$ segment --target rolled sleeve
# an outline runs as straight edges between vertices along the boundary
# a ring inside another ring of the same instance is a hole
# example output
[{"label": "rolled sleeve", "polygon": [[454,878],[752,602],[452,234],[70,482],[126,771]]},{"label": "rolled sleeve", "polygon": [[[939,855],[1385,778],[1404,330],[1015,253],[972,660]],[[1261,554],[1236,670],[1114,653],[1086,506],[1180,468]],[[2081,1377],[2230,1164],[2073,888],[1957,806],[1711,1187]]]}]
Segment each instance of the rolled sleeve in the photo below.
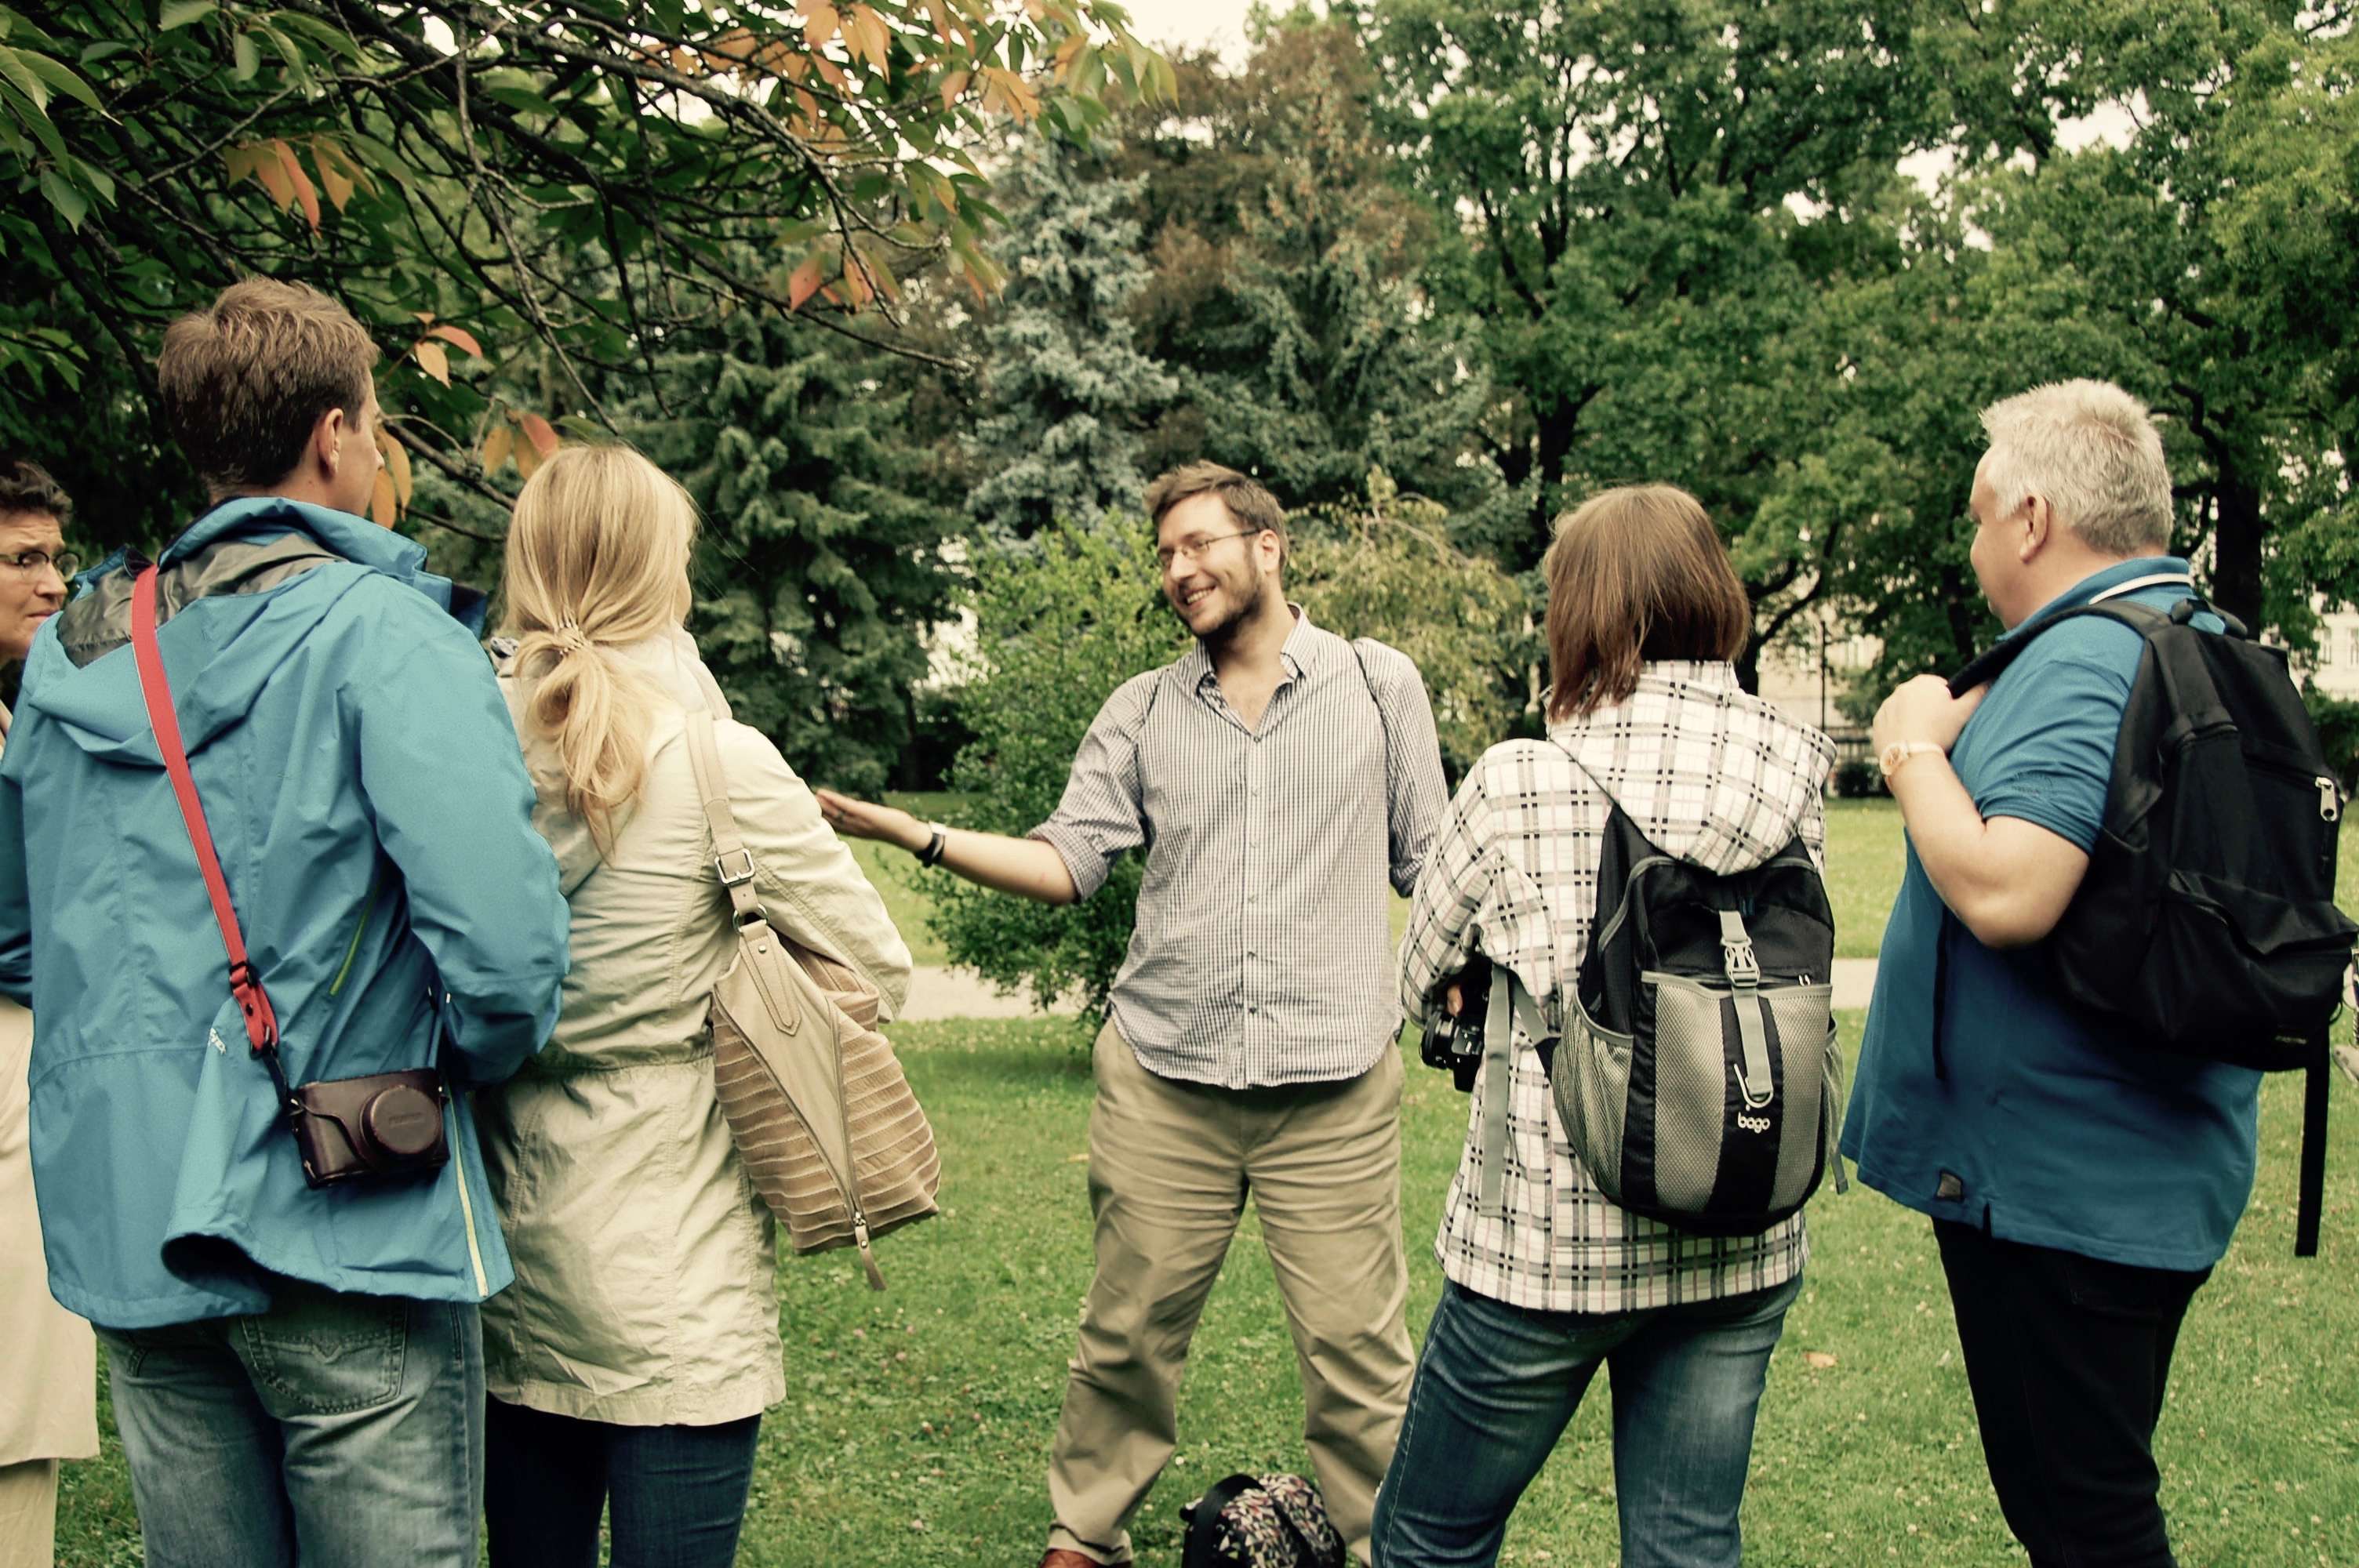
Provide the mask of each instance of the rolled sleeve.
[{"label": "rolled sleeve", "polygon": [[1079,748],[1057,810],[1027,836],[1049,844],[1061,858],[1080,899],[1089,898],[1104,883],[1115,858],[1144,842],[1146,835],[1139,773],[1139,744],[1153,685],[1165,672],[1156,671],[1126,681],[1102,707]]},{"label": "rolled sleeve", "polygon": [[1419,670],[1408,656],[1380,643],[1369,643],[1369,650],[1377,654],[1370,687],[1385,719],[1390,879],[1395,891],[1407,897],[1417,885],[1445,812],[1448,800],[1435,721]]}]

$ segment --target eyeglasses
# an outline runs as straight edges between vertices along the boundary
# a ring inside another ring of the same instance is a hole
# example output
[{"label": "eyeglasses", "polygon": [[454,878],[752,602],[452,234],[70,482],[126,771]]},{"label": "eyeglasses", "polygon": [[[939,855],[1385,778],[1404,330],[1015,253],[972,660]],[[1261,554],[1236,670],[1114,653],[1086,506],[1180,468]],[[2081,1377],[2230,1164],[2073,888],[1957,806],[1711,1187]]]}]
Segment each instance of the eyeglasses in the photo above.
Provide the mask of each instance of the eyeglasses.
[{"label": "eyeglasses", "polygon": [[1178,560],[1184,558],[1201,561],[1211,545],[1231,539],[1254,536],[1269,530],[1262,529],[1246,529],[1233,534],[1191,539],[1175,546],[1158,548],[1157,557],[1163,570],[1169,571]]},{"label": "eyeglasses", "polygon": [[71,552],[53,554],[44,551],[33,550],[0,557],[0,564],[4,564],[21,578],[37,578],[44,568],[54,568],[62,579],[70,581],[76,575],[81,564],[78,557]]}]

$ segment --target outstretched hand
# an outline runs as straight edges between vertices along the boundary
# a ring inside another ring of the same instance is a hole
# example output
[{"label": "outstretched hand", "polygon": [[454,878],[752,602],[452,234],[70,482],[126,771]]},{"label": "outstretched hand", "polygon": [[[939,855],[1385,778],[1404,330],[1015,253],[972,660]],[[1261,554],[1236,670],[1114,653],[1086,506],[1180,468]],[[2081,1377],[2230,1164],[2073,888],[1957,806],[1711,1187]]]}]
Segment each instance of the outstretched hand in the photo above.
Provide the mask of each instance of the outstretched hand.
[{"label": "outstretched hand", "polygon": [[814,790],[823,818],[841,835],[894,844],[914,852],[924,848],[930,837],[929,830],[908,811],[879,804],[862,801],[824,789]]}]

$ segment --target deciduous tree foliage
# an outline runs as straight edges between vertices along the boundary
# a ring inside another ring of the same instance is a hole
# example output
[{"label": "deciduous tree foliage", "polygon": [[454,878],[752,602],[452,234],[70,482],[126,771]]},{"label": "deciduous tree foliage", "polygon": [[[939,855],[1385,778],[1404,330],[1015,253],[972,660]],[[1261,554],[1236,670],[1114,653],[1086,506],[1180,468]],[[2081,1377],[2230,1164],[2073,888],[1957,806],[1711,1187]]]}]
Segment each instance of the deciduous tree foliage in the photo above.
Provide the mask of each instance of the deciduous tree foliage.
[{"label": "deciduous tree foliage", "polygon": [[1299,11],[1264,27],[1250,59],[1234,74],[1205,58],[1186,62],[1176,103],[1119,111],[1120,165],[1147,176],[1140,202],[1156,276],[1136,307],[1147,347],[1178,373],[1183,389],[1148,439],[1154,467],[1204,456],[1256,475],[1290,506],[1348,505],[1358,498],[1372,468],[1447,507],[1455,536],[1487,539],[1519,523],[1524,510],[1475,445],[1494,399],[1487,366],[1462,314],[1441,315],[1417,278],[1437,226],[1420,203],[1392,178],[1388,153],[1372,122],[1376,78],[1350,23]]},{"label": "deciduous tree foliage", "polygon": [[[60,461],[88,489],[125,471],[106,524],[117,537],[161,530],[190,500],[149,407],[150,365],[161,324],[240,275],[302,276],[348,302],[395,360],[382,382],[401,446],[465,484],[552,440],[563,417],[610,424],[604,376],[648,377],[666,338],[742,307],[798,313],[819,328],[888,336],[903,273],[940,255],[986,297],[1001,276],[984,247],[995,212],[967,145],[1010,121],[1078,135],[1103,117],[1105,94],[1167,88],[1169,70],[1094,0],[802,0],[792,9],[693,0],[592,0],[495,5],[462,0],[298,0],[288,5],[168,0],[154,8],[89,3],[0,13],[0,175],[23,192],[0,215],[5,287],[0,319],[0,436]],[[485,363],[533,344],[554,372],[546,407],[484,395]],[[59,397],[81,394],[96,410],[70,434],[53,430]]]}]

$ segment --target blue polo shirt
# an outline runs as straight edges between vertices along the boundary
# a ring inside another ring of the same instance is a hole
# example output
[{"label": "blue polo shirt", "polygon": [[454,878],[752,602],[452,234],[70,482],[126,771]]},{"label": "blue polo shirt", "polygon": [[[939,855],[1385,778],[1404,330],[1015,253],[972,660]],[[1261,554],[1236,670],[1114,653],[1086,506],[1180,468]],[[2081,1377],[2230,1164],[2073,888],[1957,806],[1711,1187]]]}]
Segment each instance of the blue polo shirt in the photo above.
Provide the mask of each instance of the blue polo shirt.
[{"label": "blue polo shirt", "polygon": [[[2221,1259],[2249,1197],[2256,1162],[2258,1072],[2164,1054],[2063,1003],[2039,944],[2001,952],[1985,946],[1945,911],[1910,845],[1904,880],[1883,939],[1875,989],[1841,1144],[1863,1183],[1931,1217],[1970,1223],[1998,1238],[2132,1265],[2190,1271]],[[2137,633],[2112,620],[2082,616],[2044,633],[1995,683],[1953,748],[1951,764],[1985,819],[2017,816],[2089,850],[2099,837],[2119,724],[2144,646]],[[2143,578],[2188,571],[2184,560],[2147,557],[2093,574],[2024,623]],[[1933,1041],[1936,943],[1948,943],[1943,1077],[1936,1076]],[[2114,597],[2166,609],[2189,590],[2161,584]]]}]

